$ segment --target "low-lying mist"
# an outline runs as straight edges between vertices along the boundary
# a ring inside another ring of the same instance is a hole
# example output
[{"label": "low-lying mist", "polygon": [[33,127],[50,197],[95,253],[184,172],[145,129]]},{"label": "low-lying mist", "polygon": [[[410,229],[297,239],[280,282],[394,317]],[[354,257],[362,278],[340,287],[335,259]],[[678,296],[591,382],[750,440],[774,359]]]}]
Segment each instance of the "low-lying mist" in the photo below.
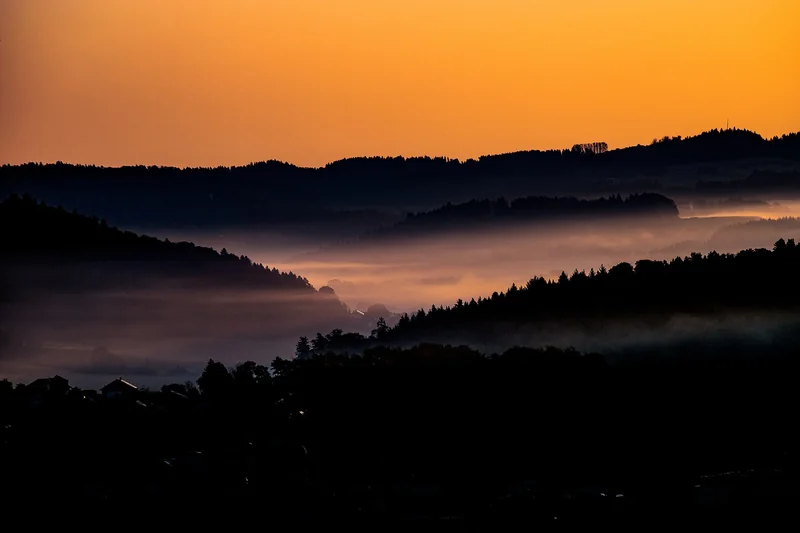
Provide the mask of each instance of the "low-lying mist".
[{"label": "low-lying mist", "polygon": [[[250,234],[241,252],[255,259],[305,276],[316,286],[330,285],[340,298],[352,308],[363,309],[374,303],[381,303],[397,313],[438,305],[450,305],[459,300],[490,296],[494,291],[503,291],[512,284],[523,285],[534,275],[554,279],[563,271],[596,269],[602,264],[608,267],[623,261],[634,262],[640,259],[668,259],[713,250],[723,253],[758,247],[771,248],[776,239],[800,235],[800,222],[789,220],[780,224],[748,217],[680,217],[668,220],[637,217],[611,221],[545,222],[495,231],[454,231],[433,237],[393,240],[389,243],[371,242],[367,245],[335,245],[318,248],[310,246],[300,253],[297,246],[277,247],[266,235],[263,245]],[[220,245],[219,237],[196,235],[190,237],[203,244]]]},{"label": "low-lying mist", "polygon": [[[796,345],[800,338],[800,316],[795,312],[754,311],[725,313],[709,316],[678,314],[655,317],[642,317],[638,320],[622,319],[604,321],[600,324],[574,323],[543,323],[520,326],[516,325],[498,326],[486,342],[471,339],[467,344],[485,353],[501,353],[515,346],[573,348],[585,353],[601,353],[611,363],[644,357],[678,358],[690,351],[694,357],[729,357],[741,352],[749,356],[766,357]],[[455,333],[435,340],[444,344],[462,345],[470,335],[466,332],[462,335]]]},{"label": "low-lying mist", "polygon": [[307,295],[274,291],[137,289],[128,291],[84,292],[42,295],[3,305],[3,332],[6,337],[0,358],[0,374],[16,381],[24,381],[57,373],[88,386],[100,386],[117,377],[124,376],[140,385],[154,385],[196,378],[209,357],[231,365],[247,360],[270,361],[277,356],[291,357],[298,337],[312,331],[348,326],[342,315],[334,316],[319,305],[314,293]]},{"label": "low-lying mist", "polygon": [[[371,241],[367,244],[328,244],[324,240],[278,232],[213,232],[164,229],[147,233],[174,241],[185,240],[247,256],[257,262],[305,277],[317,288],[329,284],[351,309],[365,310],[377,302],[397,313],[489,296],[514,284],[521,286],[534,276],[556,279],[562,271],[586,270],[644,259],[662,260],[710,250],[733,252],[747,248],[770,248],[778,238],[800,237],[799,219],[763,220],[749,216],[722,216],[710,209],[710,216],[662,218],[638,217],[533,223],[488,231],[456,229],[434,236]],[[352,315],[319,305],[320,294],[312,290],[305,295],[260,289],[202,286],[180,289],[174,282],[147,278],[146,283],[124,290],[40,291],[12,304],[2,304],[0,374],[18,382],[58,373],[84,386],[100,386],[121,375],[141,386],[195,379],[209,357],[230,365],[249,359],[267,364],[276,357],[292,357],[297,339],[336,328],[364,332],[363,324],[356,324]],[[713,342],[740,339],[769,343],[771,333],[800,325],[791,315],[752,314],[709,318],[674,316],[668,322],[612,323],[601,329],[565,327],[516,327],[497,332],[490,342],[473,344],[487,353],[500,352],[514,345],[570,347],[612,355],[619,350],[664,350],[686,340]],[[463,341],[457,336],[435,340],[457,344]],[[114,268],[100,263],[93,268]],[[90,270],[78,274],[91,277]]]}]

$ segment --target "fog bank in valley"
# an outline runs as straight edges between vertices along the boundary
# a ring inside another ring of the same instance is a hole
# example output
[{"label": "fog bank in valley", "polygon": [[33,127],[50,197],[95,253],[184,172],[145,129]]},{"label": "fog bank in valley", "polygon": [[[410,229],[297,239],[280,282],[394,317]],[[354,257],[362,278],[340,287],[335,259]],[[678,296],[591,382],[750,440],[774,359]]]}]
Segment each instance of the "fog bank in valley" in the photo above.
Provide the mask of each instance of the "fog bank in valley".
[{"label": "fog bank in valley", "polygon": [[[286,231],[221,231],[158,229],[147,233],[174,242],[184,240],[250,257],[253,261],[307,278],[314,287],[330,286],[350,311],[364,311],[375,303],[384,304],[391,312],[407,312],[490,296],[513,285],[522,286],[533,276],[555,279],[561,274],[646,259],[660,260],[713,250],[723,253],[748,248],[771,248],[777,238],[800,237],[800,220],[788,217],[795,215],[795,205],[785,201],[779,210],[772,204],[761,210],[726,212],[731,203],[704,203],[702,217],[697,210],[669,218],[646,216],[532,221],[500,228],[450,227],[443,231],[382,240],[329,242],[324,236],[294,235]],[[76,290],[33,291],[13,303],[2,303],[0,372],[16,381],[59,373],[87,386],[100,386],[121,375],[142,385],[194,379],[210,357],[232,365],[249,359],[267,364],[276,357],[292,357],[298,337],[339,329],[369,333],[369,325],[341,306],[320,305],[320,294],[310,288],[306,294],[233,285],[224,287],[197,279],[189,285],[170,277],[136,277],[142,282],[125,290],[106,287]],[[487,352],[500,351],[517,344],[531,346],[556,345],[606,353],[648,345],[665,347],[686,338],[763,338],[764,332],[788,327],[791,316],[736,316],[713,321],[677,316],[665,324],[615,324],[602,332],[571,328],[518,327],[498,332],[494,341],[475,347]],[[52,286],[55,279],[92,279],[94,270],[116,268],[102,263],[70,272],[63,266],[56,272],[43,263],[30,263],[24,272]],[[459,344],[459,337],[438,340]],[[15,285],[33,287],[33,279]]]},{"label": "fog bank in valley", "polygon": [[15,380],[58,373],[81,383],[99,387],[120,375],[143,385],[195,379],[210,357],[230,365],[248,360],[269,361],[277,356],[292,357],[297,337],[315,330],[328,330],[334,327],[354,327],[344,314],[335,314],[318,306],[316,299],[306,295],[277,293],[273,291],[136,289],[125,291],[52,294],[18,301],[3,308],[4,347],[0,359],[0,373]]},{"label": "fog bank in valley", "polygon": [[[667,259],[713,250],[723,253],[754,247],[771,248],[777,238],[800,236],[800,221],[758,221],[756,217],[742,216],[649,219],[638,217],[634,219],[546,222],[496,231],[452,231],[434,236],[395,240],[385,243],[374,241],[362,246],[332,245],[319,249],[309,245],[302,254],[296,246],[283,248],[268,241],[263,246],[255,235],[244,243],[244,253],[258,260],[269,260],[279,268],[301,273],[316,286],[331,285],[341,299],[352,308],[362,309],[373,303],[383,303],[392,311],[405,312],[437,305],[450,305],[459,300],[490,296],[495,291],[503,291],[512,284],[523,285],[534,275],[554,279],[563,271],[598,269],[601,264],[609,267],[623,261],[634,262],[640,259]],[[198,242],[221,245],[219,238],[203,235],[193,235]]]}]

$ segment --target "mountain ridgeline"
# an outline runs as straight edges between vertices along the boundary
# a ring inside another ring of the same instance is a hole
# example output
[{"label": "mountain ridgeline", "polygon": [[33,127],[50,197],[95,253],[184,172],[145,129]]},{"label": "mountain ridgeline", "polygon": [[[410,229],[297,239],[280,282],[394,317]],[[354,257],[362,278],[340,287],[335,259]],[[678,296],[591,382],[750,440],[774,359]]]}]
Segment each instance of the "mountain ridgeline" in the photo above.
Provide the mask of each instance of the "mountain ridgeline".
[{"label": "mountain ridgeline", "polygon": [[733,129],[708,131],[694,137],[665,137],[646,146],[642,145],[608,151],[598,148],[604,143],[580,144],[566,150],[534,150],[487,156],[461,161],[444,157],[358,157],[333,162],[321,168],[303,168],[273,160],[239,167],[189,168],[138,166],[111,168],[83,165],[34,163],[0,168],[0,194],[27,193],[48,202],[104,217],[113,224],[147,228],[180,227],[269,227],[289,223],[306,225],[318,222],[353,225],[352,218],[385,219],[377,214],[363,211],[364,206],[417,209],[477,198],[518,197],[534,194],[584,194],[601,179],[629,179],[660,176],[672,166],[722,161],[764,158],[794,162],[800,161],[800,134],[794,133],[766,140],[754,132]]}]

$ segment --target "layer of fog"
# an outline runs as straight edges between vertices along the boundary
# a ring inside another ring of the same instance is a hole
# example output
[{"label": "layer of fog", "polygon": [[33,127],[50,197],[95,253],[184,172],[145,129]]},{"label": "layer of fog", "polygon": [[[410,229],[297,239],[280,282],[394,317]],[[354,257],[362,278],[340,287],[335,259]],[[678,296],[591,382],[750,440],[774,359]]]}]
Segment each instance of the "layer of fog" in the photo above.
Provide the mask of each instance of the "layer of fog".
[{"label": "layer of fog", "polygon": [[423,342],[430,342],[455,345],[466,344],[484,353],[501,353],[516,346],[537,347],[551,346],[564,349],[573,348],[584,353],[601,353],[610,364],[631,358],[652,357],[682,357],[683,347],[690,347],[693,354],[702,353],[707,357],[728,357],[745,351],[749,356],[766,357],[795,346],[800,339],[800,315],[797,310],[782,312],[761,310],[718,313],[714,315],[693,315],[677,313],[669,316],[653,317],[644,316],[637,319],[610,319],[595,323],[543,322],[532,324],[497,324],[490,335],[482,333],[476,337],[469,332],[454,332],[405,343],[404,347]]},{"label": "layer of fog", "polygon": [[[749,228],[739,227],[741,223],[758,219],[753,216],[732,217],[695,217],[668,221],[637,218],[628,220],[585,222],[538,223],[531,226],[492,232],[451,233],[434,237],[408,240],[393,240],[389,243],[326,248],[322,251],[306,247],[306,253],[299,253],[296,246],[280,247],[270,243],[262,245],[252,235],[239,251],[258,261],[303,275],[316,286],[330,285],[351,308],[362,309],[374,303],[382,303],[395,313],[452,304],[457,300],[490,296],[495,291],[503,291],[513,283],[523,285],[533,276],[556,278],[563,271],[598,269],[601,264],[609,267],[623,261],[633,262],[640,259],[669,259],[714,249],[721,253],[731,253],[747,248],[762,247],[771,248],[777,238],[798,236],[800,224]],[[221,244],[216,237],[195,234],[194,239],[204,245]]]},{"label": "layer of fog", "polygon": [[5,337],[0,358],[0,375],[16,381],[25,382],[41,377],[59,374],[84,387],[99,387],[120,376],[141,385],[152,385],[196,379],[209,358],[222,361],[228,366],[251,359],[267,364],[277,356],[292,357],[297,338],[311,331],[349,326],[339,314],[336,318],[320,312],[317,299],[302,295],[259,291],[157,290],[144,289],[124,292],[88,292],[68,294],[51,294],[3,305],[2,333]]},{"label": "layer of fog", "polygon": [[[524,285],[532,276],[557,277],[562,271],[585,270],[641,259],[668,259],[700,251],[735,252],[743,248],[770,247],[777,238],[800,237],[800,221],[781,224],[741,224],[758,216],[776,217],[774,212],[754,212],[744,216],[710,216],[654,221],[640,218],[610,222],[541,224],[492,233],[460,233],[360,247],[335,247],[319,254],[322,239],[296,239],[284,233],[219,233],[164,230],[149,233],[175,241],[185,240],[247,256],[256,261],[307,277],[317,287],[330,284],[349,307],[362,310],[374,303],[383,303],[393,311],[410,311],[493,294],[513,284]],[[209,357],[232,365],[249,359],[266,365],[277,356],[292,357],[297,337],[340,327],[348,331],[358,329],[318,314],[310,303],[288,301],[271,294],[249,291],[182,291],[163,288],[123,293],[97,293],[48,297],[2,310],[2,329],[8,336],[0,358],[0,375],[22,382],[58,373],[85,387],[98,387],[121,375],[140,385],[150,386],[196,379]],[[505,344],[574,346],[585,350],[610,351],[626,343],[656,343],[679,335],[707,335],[715,328],[721,337],[748,331],[769,331],[776,319],[746,317],[720,323],[675,318],[670,327],[632,331],[628,326],[601,336],[570,329],[549,337],[522,330],[499,332]],[[478,347],[488,351],[502,351],[503,345]],[[779,216],[798,215],[791,204],[788,213],[782,211]]]},{"label": "layer of fog", "polygon": [[682,217],[719,217],[738,216],[763,218],[794,217],[800,215],[800,196],[788,194],[763,194],[755,192],[749,192],[742,194],[726,194],[722,193],[698,195],[696,191],[688,193],[676,193],[668,194],[676,203],[679,208]]}]

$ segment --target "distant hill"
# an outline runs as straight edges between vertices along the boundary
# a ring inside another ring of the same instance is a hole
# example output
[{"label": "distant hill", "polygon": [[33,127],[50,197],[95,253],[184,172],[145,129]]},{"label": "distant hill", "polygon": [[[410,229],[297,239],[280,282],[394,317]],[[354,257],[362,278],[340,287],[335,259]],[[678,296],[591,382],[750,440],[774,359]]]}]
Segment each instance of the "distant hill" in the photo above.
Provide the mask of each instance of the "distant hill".
[{"label": "distant hill", "polygon": [[[113,228],[101,219],[85,216],[41,203],[30,197],[11,196],[0,204],[0,240],[3,244],[3,253],[0,257],[0,301],[5,302],[4,310],[13,312],[15,302],[47,302],[61,295],[123,294],[127,300],[117,301],[115,315],[93,309],[93,320],[124,316],[128,319],[152,320],[164,313],[172,319],[185,317],[199,329],[202,323],[219,324],[239,314],[239,323],[256,323],[260,318],[266,321],[260,330],[273,332],[277,328],[296,328],[301,332],[312,323],[335,325],[353,324],[353,316],[332,291],[316,290],[306,278],[253,262],[247,257],[198,246],[188,242],[172,242]],[[144,306],[137,298],[150,293],[160,302]]]},{"label": "distant hill", "polygon": [[765,192],[800,192],[800,172],[796,170],[792,171],[756,170],[750,174],[747,178],[739,180],[701,180],[696,183],[696,190],[708,193],[715,193],[748,192],[752,193]]},{"label": "distant hill", "polygon": [[595,217],[601,217],[606,220],[618,217],[643,216],[677,218],[680,213],[674,201],[660,194],[644,193],[623,198],[619,195],[591,200],[580,199],[573,197],[531,197],[519,198],[509,201],[503,198],[476,200],[460,204],[447,204],[434,210],[406,215],[406,219],[391,226],[372,231],[362,236],[361,240],[385,239],[392,237],[426,236],[437,232],[472,230],[487,230],[538,221],[584,220]]},{"label": "distant hill", "polygon": [[[782,238],[792,238],[800,240],[800,218],[792,217],[771,218],[745,217],[720,217],[721,220],[732,220],[732,222],[719,226],[705,239],[683,240],[670,245],[650,250],[648,255],[662,257],[682,257],[697,249],[715,250],[721,253],[732,253],[744,249],[759,249]],[[723,201],[712,205],[718,209],[723,208],[727,205],[734,206],[738,203],[734,201]],[[699,220],[711,220],[707,219],[692,219],[692,222]],[[748,205],[742,201],[742,205]],[[753,201],[753,205],[759,205]]]},{"label": "distant hill", "polygon": [[753,220],[725,226],[715,231],[707,243],[711,248],[719,250],[730,250],[737,247],[754,248],[761,246],[766,242],[774,242],[783,236],[790,237],[800,237],[800,219],[793,217],[782,217],[784,218]]},{"label": "distant hill", "polygon": [[[291,272],[287,273],[252,262],[249,258],[228,253],[225,249],[220,252],[186,242],[177,243],[141,235],[111,227],[104,220],[68,212],[62,208],[49,206],[28,197],[11,196],[0,204],[0,239],[3,244],[3,257],[1,263],[6,269],[24,265],[21,275],[43,268],[50,270],[51,276],[37,278],[36,289],[57,290],[62,289],[119,286],[145,286],[162,279],[170,280],[174,287],[233,288],[263,289],[312,293],[316,292],[308,280]],[[65,276],[70,267],[84,269],[83,273],[67,281]]]},{"label": "distant hill", "polygon": [[340,160],[319,168],[302,168],[272,160],[238,167],[188,168],[137,166],[114,168],[65,164],[30,164],[0,167],[0,194],[27,193],[51,203],[104,217],[112,224],[143,228],[184,227],[292,227],[297,231],[360,232],[390,221],[392,217],[375,209],[421,210],[451,202],[465,202],[472,198],[520,197],[535,194],[582,194],[597,187],[598,179],[637,180],[661,176],[671,166],[757,158],[800,161],[800,134],[794,133],[767,140],[747,130],[712,130],[693,137],[664,137],[654,143],[607,151],[603,143],[579,144],[564,150],[534,150],[487,156],[463,161],[442,157],[363,157]]}]

